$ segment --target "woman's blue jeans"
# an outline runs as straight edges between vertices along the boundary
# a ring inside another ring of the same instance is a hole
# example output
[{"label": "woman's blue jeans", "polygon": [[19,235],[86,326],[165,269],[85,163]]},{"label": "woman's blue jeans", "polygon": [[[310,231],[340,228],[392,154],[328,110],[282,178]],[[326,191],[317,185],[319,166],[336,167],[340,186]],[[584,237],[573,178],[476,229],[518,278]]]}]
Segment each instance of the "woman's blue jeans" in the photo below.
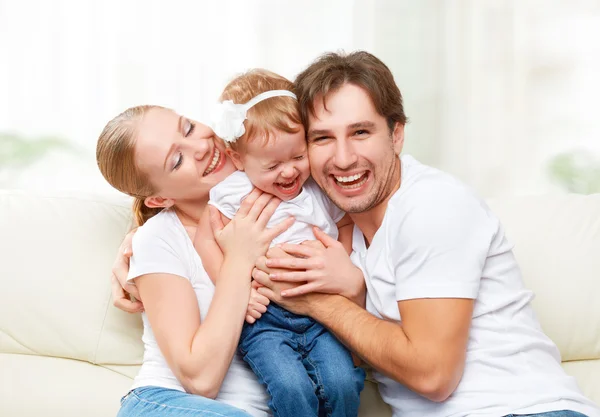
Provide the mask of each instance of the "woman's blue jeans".
[{"label": "woman's blue jeans", "polygon": [[121,401],[121,408],[117,417],[234,417],[252,417],[248,413],[232,406],[210,399],[176,390],[159,387],[148,386],[134,389],[127,394]]}]

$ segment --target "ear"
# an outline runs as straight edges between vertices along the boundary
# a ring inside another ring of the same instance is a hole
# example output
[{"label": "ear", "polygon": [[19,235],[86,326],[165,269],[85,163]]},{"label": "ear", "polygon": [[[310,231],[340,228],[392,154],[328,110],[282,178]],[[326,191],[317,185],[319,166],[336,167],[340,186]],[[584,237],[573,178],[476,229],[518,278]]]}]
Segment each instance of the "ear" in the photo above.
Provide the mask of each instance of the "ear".
[{"label": "ear", "polygon": [[225,151],[226,153],[232,161],[237,170],[243,171],[244,169],[243,163],[242,160],[241,155],[237,152],[228,147],[227,147]]},{"label": "ear", "polygon": [[147,197],[144,201],[145,205],[150,208],[167,208],[172,206],[175,204],[175,200],[169,198],[165,198],[158,196],[149,196],[151,197]]},{"label": "ear", "polygon": [[405,125],[399,122],[396,122],[392,134],[393,147],[397,156],[401,153],[404,143],[404,127]]}]

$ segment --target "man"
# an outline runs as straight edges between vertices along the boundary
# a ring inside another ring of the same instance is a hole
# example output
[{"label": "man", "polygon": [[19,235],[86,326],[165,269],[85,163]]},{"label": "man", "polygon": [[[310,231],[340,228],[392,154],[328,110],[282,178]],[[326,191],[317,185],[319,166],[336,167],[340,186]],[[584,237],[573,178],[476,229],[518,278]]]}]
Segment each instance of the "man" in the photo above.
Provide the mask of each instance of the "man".
[{"label": "man", "polygon": [[[328,54],[315,61],[296,79],[297,93],[306,129],[312,175],[331,199],[351,216],[355,224],[352,261],[362,269],[367,287],[366,309],[339,295],[313,292],[331,282],[342,283],[354,267],[340,244],[315,231],[324,245],[283,245],[283,250],[300,258],[270,256],[259,260],[252,276],[265,286],[259,291],[291,311],[312,316],[331,330],[343,343],[374,368],[381,395],[392,408],[395,416],[501,416],[505,415],[580,416],[600,416],[600,411],[581,394],[574,380],[562,371],[558,349],[542,332],[530,306],[532,293],[525,289],[512,250],[496,217],[468,188],[446,174],[421,164],[409,156],[398,157],[403,147],[405,118],[401,95],[388,68],[372,54],[359,52],[348,55]],[[128,303],[115,277],[115,304],[131,311],[142,306]],[[279,280],[304,283],[282,297]],[[118,277],[126,267],[126,261],[120,258],[115,272]]]},{"label": "man", "polygon": [[367,311],[340,295],[313,293],[292,297],[281,297],[278,282],[269,279],[269,268],[286,268],[298,271],[275,273],[271,278],[317,285],[316,275],[332,280],[344,280],[337,272],[352,267],[340,244],[315,231],[326,249],[284,244],[283,250],[303,257],[260,260],[253,277],[265,286],[261,292],[293,312],[309,315],[328,327],[344,344],[374,368],[382,397],[393,408],[394,416],[453,416],[550,415],[555,416],[600,415],[600,411],[582,395],[574,380],[563,372],[557,347],[543,334],[531,307],[532,293],[524,288],[518,265],[499,221],[468,188],[450,176],[421,164],[409,156],[398,157],[403,147],[405,117],[401,95],[388,68],[380,60],[364,51],[348,55],[328,54],[320,58],[297,77],[296,88],[307,133],[312,176],[334,203],[350,214],[355,224],[353,260],[363,271],[367,287]]}]

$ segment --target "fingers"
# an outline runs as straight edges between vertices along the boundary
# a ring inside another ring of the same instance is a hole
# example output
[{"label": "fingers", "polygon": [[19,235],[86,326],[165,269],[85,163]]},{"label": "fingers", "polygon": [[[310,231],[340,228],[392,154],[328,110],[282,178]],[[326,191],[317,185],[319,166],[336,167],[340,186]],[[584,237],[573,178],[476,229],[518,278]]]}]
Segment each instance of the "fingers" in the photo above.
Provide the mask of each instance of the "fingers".
[{"label": "fingers", "polygon": [[[298,244],[289,244],[285,243],[278,246],[286,253],[292,255],[306,258],[315,257],[321,255],[322,251],[314,247],[308,245]],[[323,247],[320,242],[321,249]]]},{"label": "fingers", "polygon": [[313,281],[321,276],[321,274],[317,275],[312,269],[307,271],[299,271],[283,272],[279,272],[271,273],[269,276],[270,280],[276,282],[288,282],[293,283]]},{"label": "fingers", "polygon": [[[273,283],[270,279],[269,274],[266,273],[260,270],[261,269],[254,268],[252,273],[252,277],[262,286],[256,289],[259,294],[263,294],[260,291],[263,286],[272,287]],[[271,299],[271,298],[267,296],[267,298]]]},{"label": "fingers", "polygon": [[254,277],[254,271],[262,271],[268,273],[272,272],[271,271],[266,265],[267,258],[265,256],[261,256],[256,260],[255,267],[252,273],[252,277]]},{"label": "fingers", "polygon": [[311,247],[315,249],[325,249],[325,247],[321,241],[317,240],[309,240],[301,242],[301,245]]},{"label": "fingers", "polygon": [[[271,216],[281,201],[281,200],[270,194],[264,193],[259,197],[257,198],[249,212],[247,217],[251,220],[257,221],[261,214],[267,207],[272,200],[276,200],[270,205],[269,211],[271,214],[267,219],[267,221],[261,220],[261,224],[263,224],[263,228],[265,226],[271,217]],[[273,204],[275,205],[273,208]]]},{"label": "fingers", "polygon": [[139,293],[137,289],[134,285],[127,283],[127,279],[129,270],[129,257],[127,257],[120,251],[115,262],[113,266],[111,280],[114,279],[120,288],[125,290],[138,299],[140,299]]},{"label": "fingers", "polygon": [[245,321],[250,324],[254,324],[256,320],[257,319],[254,319],[251,315],[246,315],[245,320]]},{"label": "fingers", "polygon": [[278,236],[289,228],[295,222],[295,218],[291,217],[290,217],[275,226],[269,229],[269,236],[271,240]]},{"label": "fingers", "polygon": [[303,259],[305,258],[297,258],[293,257],[291,258],[282,258],[266,259],[265,263],[267,267],[273,269],[273,268],[290,269],[300,270],[313,269],[322,269],[324,266],[323,261],[320,257]]},{"label": "fingers", "polygon": [[257,290],[261,295],[263,295],[271,300],[276,302],[282,299],[281,298],[281,297],[277,295],[274,291],[269,288],[265,286],[266,287],[262,287]]},{"label": "fingers", "polygon": [[224,227],[221,217],[220,213],[217,208],[211,205],[208,205],[209,214],[211,227],[213,232],[215,235],[221,231]]},{"label": "fingers", "polygon": [[[257,225],[263,228],[266,227],[270,219],[281,202],[280,198],[273,197],[259,213],[257,213]],[[258,204],[261,201],[257,201]],[[257,204],[254,205],[257,206]],[[251,213],[252,216],[252,210]]]},{"label": "fingers", "polygon": [[[267,306],[262,304],[257,303],[253,303],[249,305],[247,312],[247,314],[250,314],[254,316],[256,315],[250,313],[254,312],[260,314],[264,314],[267,310]],[[259,296],[268,300],[268,298],[263,295],[259,294],[256,294]],[[256,319],[261,318],[259,317],[255,317]]]},{"label": "fingers", "polygon": [[260,294],[254,289],[252,291],[250,303],[250,307],[251,307],[258,311],[262,313],[266,312],[268,306],[270,302],[270,300],[266,297]]},{"label": "fingers", "polygon": [[246,196],[242,202],[236,214],[240,215],[243,217],[247,216],[256,201],[263,193],[260,189],[254,188],[251,193]]},{"label": "fingers", "polygon": [[293,288],[282,291],[281,296],[288,298],[297,296],[313,292],[318,292],[319,288],[319,284],[315,282],[309,282],[309,283]]},{"label": "fingers", "polygon": [[313,232],[315,236],[325,247],[329,247],[338,244],[339,242],[328,235],[320,229],[318,227],[314,226],[313,228]]},{"label": "fingers", "polygon": [[274,246],[268,249],[266,256],[268,258],[289,258],[293,256],[285,252],[282,248],[277,246]]},{"label": "fingers", "polygon": [[256,290],[258,288],[262,286],[261,284],[254,280],[252,280],[251,285],[252,288]]},{"label": "fingers", "polygon": [[117,308],[128,313],[140,313],[144,311],[143,304],[139,301],[132,301],[126,297],[113,300],[113,305]]},{"label": "fingers", "polygon": [[114,275],[111,278],[111,286],[113,302],[113,305],[121,310],[125,311],[129,313],[137,313],[143,311],[143,306],[142,302],[138,301],[131,301],[128,295],[123,289],[118,281]]}]

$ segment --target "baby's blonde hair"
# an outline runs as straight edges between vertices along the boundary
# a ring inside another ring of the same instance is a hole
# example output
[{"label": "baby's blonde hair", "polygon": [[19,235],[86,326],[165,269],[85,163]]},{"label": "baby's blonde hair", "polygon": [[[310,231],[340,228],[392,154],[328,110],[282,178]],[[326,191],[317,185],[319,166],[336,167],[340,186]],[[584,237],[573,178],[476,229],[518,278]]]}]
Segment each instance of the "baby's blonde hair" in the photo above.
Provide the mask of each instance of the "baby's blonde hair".
[{"label": "baby's blonde hair", "polygon": [[[247,118],[244,122],[245,132],[237,141],[229,144],[232,150],[239,152],[243,151],[245,144],[258,138],[263,138],[265,145],[276,129],[288,133],[297,133],[301,128],[301,120],[298,102],[294,98],[286,96],[277,96],[262,101],[250,108],[247,113]],[[225,87],[219,101],[230,100],[237,104],[244,104],[263,92],[274,90],[284,90],[293,91],[293,83],[280,75],[264,69],[254,69],[236,77]]]}]

